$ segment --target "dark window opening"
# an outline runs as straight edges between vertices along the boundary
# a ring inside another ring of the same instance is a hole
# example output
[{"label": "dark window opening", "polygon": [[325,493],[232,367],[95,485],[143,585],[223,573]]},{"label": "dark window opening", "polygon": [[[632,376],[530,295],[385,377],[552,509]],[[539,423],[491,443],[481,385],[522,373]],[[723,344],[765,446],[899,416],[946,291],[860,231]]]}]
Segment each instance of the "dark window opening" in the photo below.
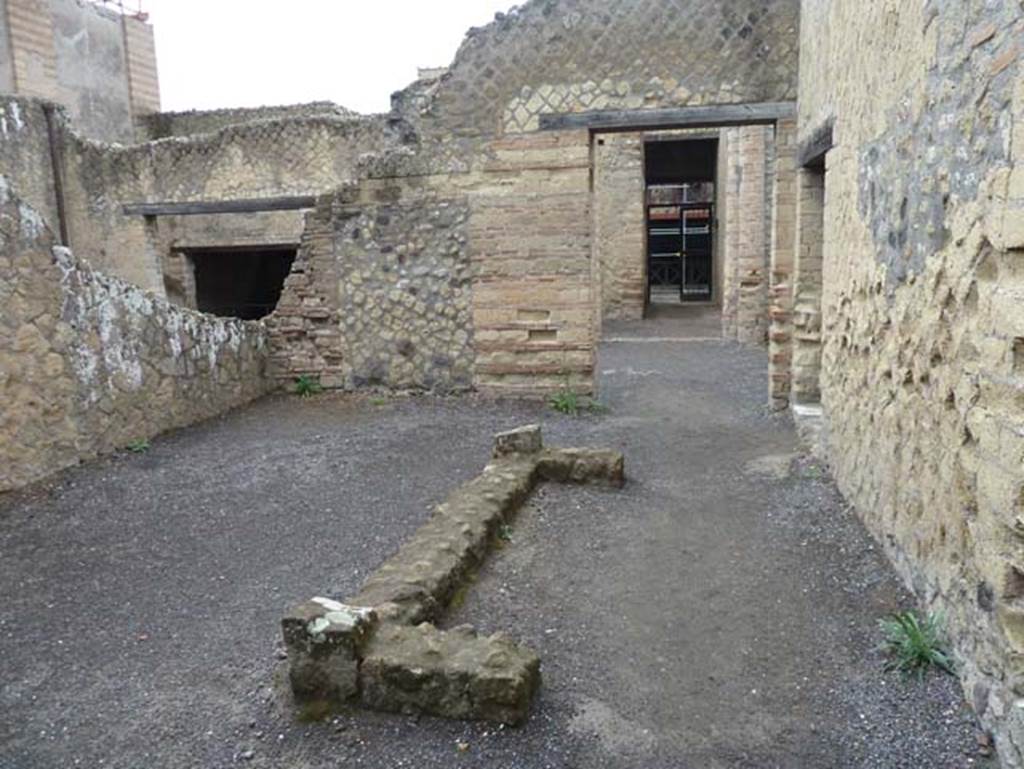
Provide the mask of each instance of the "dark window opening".
[{"label": "dark window opening", "polygon": [[285,280],[290,272],[296,253],[294,248],[243,250],[238,249],[193,251],[189,253],[194,267],[197,307],[200,311],[224,317],[233,317],[248,320],[260,319],[272,313],[279,301]]},{"label": "dark window opening", "polygon": [[648,258],[648,303],[708,301],[713,299],[714,268],[715,182],[718,146],[718,139],[696,139],[677,141],[649,141],[645,147],[646,203]]}]

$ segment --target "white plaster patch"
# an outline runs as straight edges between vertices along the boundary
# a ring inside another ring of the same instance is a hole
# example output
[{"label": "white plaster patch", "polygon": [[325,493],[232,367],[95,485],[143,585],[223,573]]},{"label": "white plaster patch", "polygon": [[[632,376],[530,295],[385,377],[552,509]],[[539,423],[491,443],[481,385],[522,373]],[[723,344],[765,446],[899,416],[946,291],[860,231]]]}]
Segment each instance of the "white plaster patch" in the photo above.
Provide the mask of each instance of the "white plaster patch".
[{"label": "white plaster patch", "polygon": [[24,128],[24,122],[21,115],[19,103],[15,102],[11,102],[10,107],[10,114],[15,130],[20,130]]},{"label": "white plaster patch", "polygon": [[318,597],[314,597],[312,601],[320,605],[329,611],[345,611],[349,609],[346,605],[328,598]]}]

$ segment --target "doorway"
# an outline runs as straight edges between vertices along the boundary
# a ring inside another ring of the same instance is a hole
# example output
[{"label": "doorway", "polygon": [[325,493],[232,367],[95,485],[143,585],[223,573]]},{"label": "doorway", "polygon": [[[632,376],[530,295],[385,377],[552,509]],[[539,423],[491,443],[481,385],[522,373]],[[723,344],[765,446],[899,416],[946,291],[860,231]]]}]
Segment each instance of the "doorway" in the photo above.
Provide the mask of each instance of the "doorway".
[{"label": "doorway", "polygon": [[197,310],[218,316],[252,320],[260,319],[272,313],[278,304],[285,281],[291,270],[296,254],[296,248],[270,247],[261,249],[212,249],[190,250],[187,254],[194,268],[196,300]]},{"label": "doorway", "polygon": [[716,176],[718,161],[718,138],[709,138],[680,140],[649,138],[645,144],[645,215],[647,254],[647,306],[653,308],[668,305],[711,304],[719,298],[715,296]]}]

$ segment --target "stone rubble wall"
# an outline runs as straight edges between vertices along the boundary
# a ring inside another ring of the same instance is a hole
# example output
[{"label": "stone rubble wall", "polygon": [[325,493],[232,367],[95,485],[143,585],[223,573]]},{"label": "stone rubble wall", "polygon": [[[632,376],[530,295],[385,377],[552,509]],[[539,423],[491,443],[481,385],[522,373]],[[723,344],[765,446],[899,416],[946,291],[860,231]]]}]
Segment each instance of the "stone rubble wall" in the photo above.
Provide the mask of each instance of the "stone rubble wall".
[{"label": "stone rubble wall", "polygon": [[58,247],[42,216],[16,196],[8,182],[0,176],[0,338],[10,341],[0,347],[0,491],[14,489],[86,459],[114,451],[136,441],[219,414],[267,393],[272,384],[264,375],[268,351],[267,337],[261,324],[221,319],[178,308],[134,286],[91,269],[87,262]]},{"label": "stone rubble wall", "polygon": [[254,108],[238,108],[207,110],[193,110],[177,112],[159,112],[140,116],[137,121],[140,141],[151,141],[174,137],[183,137],[216,132],[227,127],[270,120],[299,119],[313,117],[356,118],[358,113],[331,102],[314,102],[305,104],[270,106]]},{"label": "stone rubble wall", "polygon": [[460,138],[532,131],[542,113],[786,100],[795,99],[799,19],[799,0],[738,1],[723,3],[712,0],[670,0],[654,3],[644,0],[531,0],[468,34],[447,72],[427,90],[421,82],[394,97],[395,107],[410,120],[421,124],[424,135]]},{"label": "stone rubble wall", "polygon": [[[161,216],[148,223],[144,217],[124,215],[122,204],[144,202],[192,202],[323,194],[356,177],[361,155],[405,142],[410,138],[403,127],[384,118],[359,118],[316,114],[305,117],[259,120],[188,137],[174,137],[132,146],[105,145],[83,140],[66,127],[66,185],[71,245],[99,268],[157,293],[164,292],[164,263],[176,249],[195,245],[174,221]],[[198,238],[222,246],[246,245],[256,240],[297,242],[300,218],[292,216],[293,229],[283,235],[278,231],[246,231],[239,243],[230,230],[237,226],[237,215],[207,215],[204,234]],[[262,225],[263,219],[252,218],[248,224]]]},{"label": "stone rubble wall", "polygon": [[274,376],[287,380],[302,375],[316,376],[324,387],[351,389],[380,386],[395,389],[449,391],[464,390],[472,386],[473,356],[471,321],[471,280],[466,228],[469,212],[466,198],[446,198],[405,188],[394,182],[382,189],[381,199],[359,200],[357,187],[325,198],[307,218],[302,244],[277,309],[268,322],[274,343]]},{"label": "stone rubble wall", "polygon": [[942,612],[957,655],[967,698],[994,732],[1005,767],[1024,767],[1024,446],[1024,81],[1020,64],[1024,21],[1020,2],[877,2],[805,0],[800,105],[800,142],[809,140],[834,118],[834,148],[828,153],[824,200],[824,254],[821,293],[821,388],[828,456],[841,489],[929,609]]},{"label": "stone rubble wall", "polygon": [[[358,165],[363,155],[413,141],[407,126],[384,117],[360,118],[311,106],[308,114],[229,125],[212,132],[127,146],[94,142],[79,135],[64,110],[55,110],[58,161],[62,174],[70,246],[98,269],[159,295],[166,295],[165,278],[174,299],[188,305],[179,288],[186,282],[179,256],[181,249],[298,243],[302,230],[302,212],[276,212],[264,214],[142,217],[125,215],[122,206],[130,202],[194,202],[323,194],[358,176]],[[21,97],[0,97],[0,161],[7,178],[31,206],[42,213],[51,229],[59,231],[54,172],[43,102]]]}]

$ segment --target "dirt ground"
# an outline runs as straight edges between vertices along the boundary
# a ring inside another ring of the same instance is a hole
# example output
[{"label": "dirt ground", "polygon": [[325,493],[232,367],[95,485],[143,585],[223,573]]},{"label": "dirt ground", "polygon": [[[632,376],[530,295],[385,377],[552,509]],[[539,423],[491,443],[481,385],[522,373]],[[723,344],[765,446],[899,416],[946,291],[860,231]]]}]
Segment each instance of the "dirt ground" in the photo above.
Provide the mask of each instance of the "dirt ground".
[{"label": "dirt ground", "polygon": [[[765,410],[766,355],[714,339],[714,324],[662,318],[652,324],[609,328],[601,354],[601,397],[610,412],[572,418],[554,414],[542,405],[436,398],[273,397],[221,419],[157,439],[145,455],[125,454],[92,463],[0,500],[0,762],[4,769],[72,767],[265,767],[269,769],[484,767],[491,769],[678,769],[840,767],[931,769],[995,765],[978,755],[977,728],[953,678],[934,674],[921,683],[884,672],[876,621],[911,600],[819,466],[802,456],[790,422]],[[430,506],[482,469],[495,431],[541,420],[549,444],[613,447],[625,452],[630,483],[622,491],[546,486],[523,508],[506,543],[486,565],[446,622],[505,631],[534,648],[543,660],[543,687],[530,721],[520,729],[353,712],[317,724],[298,721],[274,691],[281,674],[278,621],[286,606],[315,594],[345,597],[429,515]]]}]

